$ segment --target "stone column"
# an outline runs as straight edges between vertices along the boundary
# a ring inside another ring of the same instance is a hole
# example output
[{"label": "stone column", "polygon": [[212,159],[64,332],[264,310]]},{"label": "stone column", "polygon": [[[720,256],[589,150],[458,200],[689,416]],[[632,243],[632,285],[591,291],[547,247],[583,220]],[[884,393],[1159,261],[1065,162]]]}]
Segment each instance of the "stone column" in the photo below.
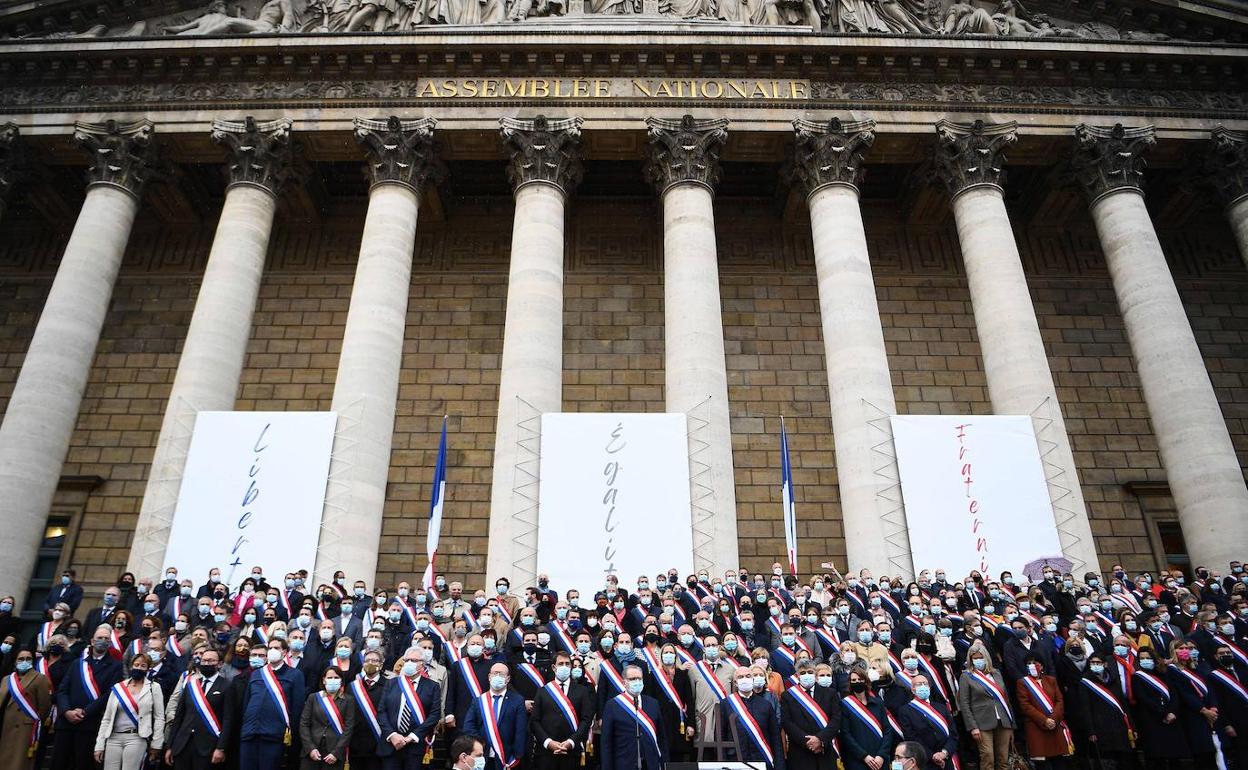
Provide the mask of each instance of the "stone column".
[{"label": "stone column", "polygon": [[25,175],[27,165],[24,145],[21,140],[19,128],[16,124],[10,122],[0,126],[0,221],[2,221],[6,212],[8,200],[17,184]]},{"label": "stone column", "polygon": [[876,472],[890,461],[872,450],[887,436],[888,426],[871,424],[895,413],[896,408],[859,199],[858,185],[863,177],[863,156],[874,141],[874,121],[843,123],[834,117],[827,125],[795,119],[796,146],[793,176],[807,195],[819,296],[842,518],[849,569],[867,568],[889,574],[914,575],[914,570],[903,509],[884,503],[878,496],[884,477]]},{"label": "stone column", "polygon": [[1090,203],[1091,211],[1112,280],[1170,488],[1192,563],[1222,570],[1232,558],[1240,558],[1248,489],[1207,371],[1149,215],[1142,192],[1144,151],[1155,142],[1153,127],[1125,128],[1121,124],[1110,127],[1081,125],[1076,128],[1075,169]]},{"label": "stone column", "polygon": [[153,126],[148,120],[122,126],[110,120],[107,124],[76,124],[74,140],[90,154],[87,192],[14,387],[0,431],[0,498],[3,502],[0,572],[0,586],[22,603],[76,421],[105,316],[145,182],[154,163]]},{"label": "stone column", "polygon": [[714,188],[720,178],[719,155],[727,133],[727,119],[696,120],[689,114],[678,120],[648,118],[650,150],[646,174],[662,198],[664,247],[665,390],[667,412],[688,414],[694,567],[718,572],[739,565],[733,465],[713,204]]},{"label": "stone column", "polygon": [[1206,178],[1211,182],[1224,206],[1242,258],[1248,263],[1248,133],[1233,131],[1218,125],[1212,132],[1212,142],[1205,163]]},{"label": "stone column", "polygon": [[1017,139],[1016,124],[954,123],[942,120],[935,125],[938,137],[937,170],[949,190],[971,296],[989,394],[996,414],[1031,415],[1036,432],[1060,543],[1064,555],[1072,561],[1074,574],[1099,570],[1095,544],[1070,443],[1020,257],[1003,198],[1005,149]]},{"label": "stone column", "polygon": [[215,121],[211,138],[227,148],[229,180],[217,229],[166,408],[148,479],[127,567],[138,576],[155,576],[166,566],[163,562],[196,415],[199,411],[228,411],[234,408],[279,192],[290,171],[290,120],[256,123],[250,116],[243,122]]},{"label": "stone column", "polygon": [[403,120],[392,116],[386,121],[356,119],[356,137],[366,150],[371,183],[368,206],[332,402],[338,418],[314,574],[316,582],[329,582],[335,570],[344,570],[349,580],[362,579],[371,584],[375,576],[389,468],[420,196],[424,183],[441,174],[433,134],[435,119]]},{"label": "stone column", "polygon": [[[507,174],[516,198],[514,215],[493,466],[486,580],[507,576],[516,585],[534,585],[536,580],[537,512],[532,493],[536,491],[537,453],[522,447],[522,441],[532,447],[538,436],[522,424],[544,413],[559,413],[562,408],[562,365],[564,222],[566,197],[582,175],[580,152],[580,118],[549,120],[541,115],[534,120],[505,118],[501,120],[503,142],[511,154]],[[516,493],[527,486],[529,495]]]}]

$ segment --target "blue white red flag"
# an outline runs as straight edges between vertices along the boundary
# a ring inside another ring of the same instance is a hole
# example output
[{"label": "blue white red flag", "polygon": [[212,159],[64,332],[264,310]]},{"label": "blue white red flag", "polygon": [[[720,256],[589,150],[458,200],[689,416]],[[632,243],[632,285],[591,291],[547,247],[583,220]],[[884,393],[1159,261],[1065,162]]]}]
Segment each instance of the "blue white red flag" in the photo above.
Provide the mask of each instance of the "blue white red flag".
[{"label": "blue white red flag", "polygon": [[427,539],[427,551],[428,563],[422,579],[423,588],[429,590],[433,588],[435,575],[435,563],[443,514],[443,507],[446,488],[447,440],[447,417],[444,415],[432,489],[431,502]]},{"label": "blue white red flag", "polygon": [[781,437],[780,441],[782,466],[782,496],[784,528],[789,566],[791,574],[797,574],[797,542],[794,491],[787,436],[783,416],[781,416]]}]

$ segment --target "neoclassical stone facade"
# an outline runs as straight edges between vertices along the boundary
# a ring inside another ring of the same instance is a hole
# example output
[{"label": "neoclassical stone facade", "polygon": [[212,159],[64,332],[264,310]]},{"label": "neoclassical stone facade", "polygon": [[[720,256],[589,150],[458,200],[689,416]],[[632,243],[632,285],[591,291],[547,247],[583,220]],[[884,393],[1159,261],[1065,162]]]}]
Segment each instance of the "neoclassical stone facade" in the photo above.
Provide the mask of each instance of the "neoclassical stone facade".
[{"label": "neoclassical stone facade", "polygon": [[695,562],[715,568],[768,565],[783,552],[775,452],[779,415],[791,421],[804,571],[826,559],[908,575],[913,565],[886,417],[899,413],[1029,414],[1035,423],[1063,550],[1080,568],[1153,568],[1180,558],[1217,565],[1244,552],[1248,445],[1248,100],[1242,12],[1216,4],[1184,12],[1142,0],[1092,12],[1053,0],[1025,10],[1015,3],[672,3],[322,4],[272,0],[240,17],[213,6],[0,7],[0,260],[1,487],[6,553],[0,588],[20,593],[30,580],[50,512],[67,517],[70,542],[60,558],[104,582],[120,569],[159,572],[196,411],[231,409],[332,409],[340,414],[315,571],[392,582],[423,570],[424,518],[440,416],[451,416],[452,454],[443,542],[447,572],[476,579],[506,574],[527,585],[536,565],[537,416],[552,411],[671,411],[689,414]]}]

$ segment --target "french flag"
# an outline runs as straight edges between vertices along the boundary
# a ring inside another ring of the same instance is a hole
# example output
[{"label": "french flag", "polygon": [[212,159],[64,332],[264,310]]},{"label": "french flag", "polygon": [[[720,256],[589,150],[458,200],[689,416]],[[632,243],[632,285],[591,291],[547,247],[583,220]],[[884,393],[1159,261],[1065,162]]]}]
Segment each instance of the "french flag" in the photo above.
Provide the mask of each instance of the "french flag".
[{"label": "french flag", "polygon": [[427,549],[428,563],[422,579],[423,588],[429,590],[434,586],[435,562],[443,514],[443,506],[446,488],[447,438],[447,417],[444,415],[432,489],[431,505],[427,537]]},{"label": "french flag", "polygon": [[789,565],[791,574],[796,575],[797,542],[794,491],[787,436],[783,416],[781,416],[781,435],[780,440],[782,467],[782,498],[784,527]]}]

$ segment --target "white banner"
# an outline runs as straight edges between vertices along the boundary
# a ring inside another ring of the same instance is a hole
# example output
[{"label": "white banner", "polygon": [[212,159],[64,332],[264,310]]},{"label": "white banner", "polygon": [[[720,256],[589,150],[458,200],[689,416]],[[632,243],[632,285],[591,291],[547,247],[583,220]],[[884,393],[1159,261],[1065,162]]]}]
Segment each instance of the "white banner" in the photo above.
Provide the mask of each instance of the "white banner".
[{"label": "white banner", "polygon": [[249,574],[253,565],[261,566],[267,579],[280,581],[284,573],[314,567],[337,414],[330,412],[200,412],[197,416],[166,554],[166,566],[177,566],[180,575],[202,583],[212,567],[220,568],[223,580],[233,589]]},{"label": "white banner", "polygon": [[633,585],[637,577],[675,567],[683,576],[691,571],[693,556],[686,415],[680,414],[573,414],[551,413],[542,415],[541,434],[537,569],[550,575],[552,584],[564,588],[575,586],[590,592],[603,585],[607,574],[618,574],[624,585]]},{"label": "white banner", "polygon": [[1062,554],[1031,418],[1027,416],[892,416],[891,421],[915,570],[946,568],[951,579],[962,579],[974,568],[994,577],[1006,569],[1020,576],[1027,561]]}]

